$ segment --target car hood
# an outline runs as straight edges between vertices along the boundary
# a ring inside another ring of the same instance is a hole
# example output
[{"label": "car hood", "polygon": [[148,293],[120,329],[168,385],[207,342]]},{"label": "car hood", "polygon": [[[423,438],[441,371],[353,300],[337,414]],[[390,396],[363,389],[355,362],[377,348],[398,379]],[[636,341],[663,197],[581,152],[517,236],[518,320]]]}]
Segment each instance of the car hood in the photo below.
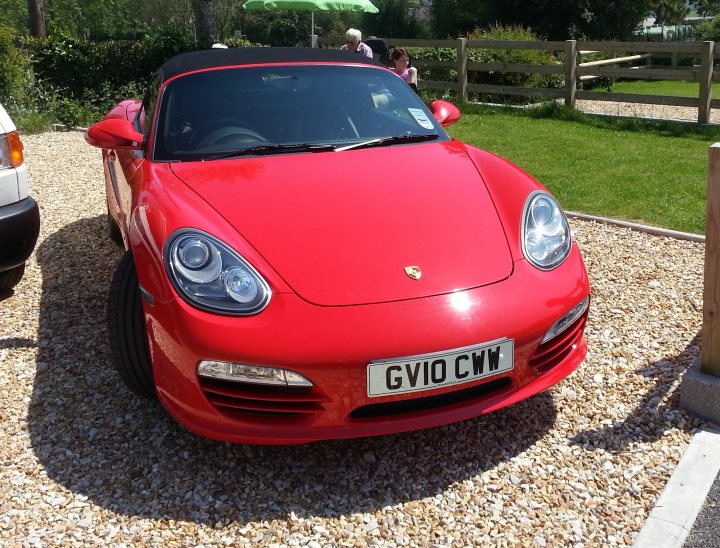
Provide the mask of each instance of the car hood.
[{"label": "car hood", "polygon": [[[461,143],[446,142],[331,152],[240,158],[231,160],[170,164],[174,173],[205,200],[253,246],[301,298],[318,305],[333,306],[365,304],[424,297],[485,285],[507,278],[512,273],[513,264],[505,233],[482,178]],[[405,267],[417,267],[421,277],[413,279]]]}]

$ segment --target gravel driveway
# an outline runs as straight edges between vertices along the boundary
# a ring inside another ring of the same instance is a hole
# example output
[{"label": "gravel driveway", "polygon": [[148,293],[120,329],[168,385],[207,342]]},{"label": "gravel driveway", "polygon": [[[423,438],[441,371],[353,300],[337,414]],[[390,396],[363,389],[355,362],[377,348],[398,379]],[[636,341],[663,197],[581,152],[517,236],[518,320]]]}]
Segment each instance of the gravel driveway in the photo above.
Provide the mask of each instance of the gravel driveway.
[{"label": "gravel driveway", "polygon": [[[584,100],[576,100],[576,109],[588,113],[615,116],[623,116],[662,120],[670,120],[688,122],[698,122],[698,109],[694,107],[679,107],[667,105],[631,103],[608,101]],[[715,124],[720,123],[720,109],[711,109],[710,123]]]},{"label": "gravel driveway", "polygon": [[81,132],[24,136],[32,188],[43,215],[41,236],[22,283],[0,302],[0,545],[221,546],[225,545],[390,546],[591,546],[631,544],[700,423],[677,408],[676,389],[681,376],[698,352],[702,299],[703,245],[572,220],[590,274],[593,294],[588,331],[589,355],[579,369],[554,389],[512,407],[460,424],[407,434],[288,447],[239,446],[206,441],[183,430],[156,405],[136,399],[122,385],[109,363],[104,314],[109,280],[121,253],[107,238],[100,152],[84,144]]}]

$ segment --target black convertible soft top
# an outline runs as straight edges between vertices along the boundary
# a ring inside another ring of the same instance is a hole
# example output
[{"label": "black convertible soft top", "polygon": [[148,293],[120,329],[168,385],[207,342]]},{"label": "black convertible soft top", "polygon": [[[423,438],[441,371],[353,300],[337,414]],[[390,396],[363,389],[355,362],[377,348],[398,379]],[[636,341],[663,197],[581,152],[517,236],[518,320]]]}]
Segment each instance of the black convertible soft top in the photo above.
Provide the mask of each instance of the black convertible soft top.
[{"label": "black convertible soft top", "polygon": [[162,82],[183,73],[211,68],[229,66],[275,63],[315,62],[334,63],[349,63],[364,64],[385,67],[382,64],[359,53],[336,50],[313,48],[293,48],[265,47],[263,48],[220,48],[195,51],[178,55],[165,62],[156,72]]}]

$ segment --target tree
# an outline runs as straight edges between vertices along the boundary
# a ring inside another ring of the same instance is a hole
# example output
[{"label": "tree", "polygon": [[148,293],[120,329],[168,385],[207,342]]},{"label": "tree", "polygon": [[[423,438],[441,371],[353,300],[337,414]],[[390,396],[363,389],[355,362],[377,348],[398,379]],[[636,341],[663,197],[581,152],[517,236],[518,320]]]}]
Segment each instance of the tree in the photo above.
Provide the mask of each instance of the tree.
[{"label": "tree", "polygon": [[27,0],[30,34],[36,37],[46,37],[47,35],[45,24],[45,18],[43,0]]},{"label": "tree", "polygon": [[713,41],[717,42],[720,41],[720,17],[716,17],[713,19],[708,19],[701,22],[696,26],[695,35],[697,41]]},{"label": "tree", "polygon": [[363,37],[372,35],[382,37],[415,38],[421,33],[422,25],[415,16],[414,12],[418,5],[417,0],[375,0],[374,3],[379,10],[377,14],[364,13],[362,19],[362,27]]},{"label": "tree", "polygon": [[699,15],[703,17],[707,17],[711,15],[717,15],[720,11],[720,0],[697,0],[693,3]]},{"label": "tree", "polygon": [[654,0],[651,5],[651,9],[655,16],[655,24],[674,24],[681,23],[688,12],[687,0]]},{"label": "tree", "polygon": [[350,11],[322,11],[315,13],[316,34],[323,37],[328,37],[333,36],[342,38],[344,40],[345,33],[348,28],[358,28],[363,32],[363,36],[368,36],[370,35],[363,26],[361,22],[362,17],[362,13]]},{"label": "tree", "polygon": [[232,34],[233,27],[233,23],[240,8],[234,0],[214,0],[214,7],[213,5],[214,16],[218,30],[218,33],[220,40]]},{"label": "tree", "polygon": [[193,27],[193,16],[192,9],[189,2],[185,1],[179,2],[172,0],[125,0],[131,5],[133,10],[131,18],[135,27],[153,32],[163,32],[170,28],[178,30],[191,30]]},{"label": "tree", "polygon": [[199,45],[208,47],[219,39],[218,28],[215,20],[213,8],[213,0],[191,0],[191,5],[194,18],[194,23],[197,41]]},{"label": "tree", "polygon": [[300,12],[283,10],[263,11],[243,11],[241,21],[243,34],[252,42],[276,46],[294,46],[305,41],[309,44],[310,12]]},{"label": "tree", "polygon": [[529,26],[538,34],[552,40],[562,40],[572,38],[605,39],[622,39],[629,38],[633,31],[648,12],[648,0],[510,0],[499,4],[497,12],[499,22],[512,23]]},{"label": "tree", "polygon": [[28,12],[26,2],[25,0],[0,0],[0,13],[2,13],[2,21],[0,25],[10,27],[19,33],[24,33],[28,27]]},{"label": "tree", "polygon": [[[610,39],[621,39],[628,38],[637,25],[650,10],[650,0],[505,0],[501,2],[490,0],[440,0],[438,8],[432,9],[434,28],[436,32],[453,28],[457,31],[454,36],[467,33],[477,27],[486,28],[497,23],[505,25],[519,25],[533,29],[538,35],[551,40],[563,40],[571,38]],[[449,7],[447,14],[440,13],[443,7]],[[656,4],[663,0],[654,0]]]},{"label": "tree", "polygon": [[579,27],[583,35],[591,39],[609,40],[616,39],[621,40],[630,38],[633,32],[649,12],[648,0],[623,1],[623,0],[604,1],[592,0],[588,9],[588,17],[582,18]]},{"label": "tree", "polygon": [[434,0],[431,6],[430,12],[433,35],[438,38],[456,38],[467,33],[480,26],[486,26],[490,21],[484,15],[484,2],[469,2],[465,0]]}]

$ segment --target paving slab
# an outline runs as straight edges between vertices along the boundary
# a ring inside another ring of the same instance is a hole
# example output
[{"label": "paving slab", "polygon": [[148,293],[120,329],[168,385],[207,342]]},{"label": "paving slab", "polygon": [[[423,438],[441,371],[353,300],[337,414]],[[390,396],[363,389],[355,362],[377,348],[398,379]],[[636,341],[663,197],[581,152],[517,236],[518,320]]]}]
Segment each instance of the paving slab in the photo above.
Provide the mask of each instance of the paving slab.
[{"label": "paving slab", "polygon": [[[714,484],[720,470],[720,430],[705,428],[696,433],[647,520],[633,544],[633,548],[681,548],[687,538],[700,511],[704,506],[707,496]],[[716,535],[714,541],[719,541]]]}]

